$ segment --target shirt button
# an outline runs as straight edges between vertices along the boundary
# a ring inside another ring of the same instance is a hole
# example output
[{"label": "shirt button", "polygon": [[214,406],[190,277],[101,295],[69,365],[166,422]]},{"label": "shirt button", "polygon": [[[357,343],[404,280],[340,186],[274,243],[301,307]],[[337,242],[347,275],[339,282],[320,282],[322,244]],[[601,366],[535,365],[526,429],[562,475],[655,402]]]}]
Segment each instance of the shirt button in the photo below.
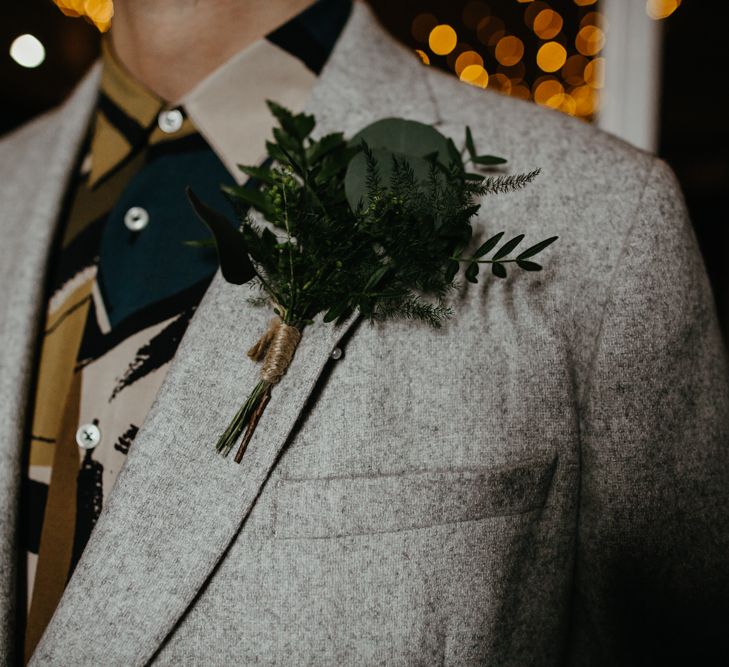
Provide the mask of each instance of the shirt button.
[{"label": "shirt button", "polygon": [[184,118],[182,112],[178,109],[170,109],[161,111],[158,116],[158,126],[164,133],[171,134],[177,132],[182,126]]},{"label": "shirt button", "polygon": [[95,448],[99,443],[101,439],[101,433],[98,427],[94,423],[80,425],[76,433],[76,441],[79,447],[83,449],[88,450]]},{"label": "shirt button", "polygon": [[342,355],[342,351],[340,347],[336,347],[332,350],[331,354],[331,358],[335,360],[341,359]]},{"label": "shirt button", "polygon": [[131,231],[140,231],[146,227],[149,221],[149,214],[143,207],[132,207],[125,212],[124,221],[125,226]]}]

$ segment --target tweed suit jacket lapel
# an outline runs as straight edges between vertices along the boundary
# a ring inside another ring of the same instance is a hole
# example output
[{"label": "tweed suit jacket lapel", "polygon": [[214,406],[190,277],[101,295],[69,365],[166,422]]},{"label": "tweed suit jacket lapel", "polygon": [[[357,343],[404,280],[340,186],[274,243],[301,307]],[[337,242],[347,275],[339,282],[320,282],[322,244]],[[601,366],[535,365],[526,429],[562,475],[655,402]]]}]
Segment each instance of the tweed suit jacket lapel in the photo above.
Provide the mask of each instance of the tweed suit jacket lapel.
[{"label": "tweed suit jacket lapel", "polygon": [[[215,453],[215,439],[258,379],[259,366],[246,357],[245,351],[266,328],[271,315],[268,309],[251,307],[246,299],[259,291],[251,283],[241,286],[228,285],[218,272],[191,322],[154,404],[139,433],[88,544],[50,624],[33,657],[31,665],[52,664],[55,656],[68,654],[66,642],[89,645],[115,637],[108,654],[110,664],[142,665],[150,660],[211,575],[233,540],[247,539],[246,520],[282,450],[288,443],[297,423],[313,407],[310,396],[335,348],[360,319],[355,312],[340,326],[322,323],[322,313],[306,328],[294,358],[283,380],[274,388],[271,400],[240,465]],[[398,115],[436,124],[435,110],[420,65],[411,52],[395,42],[358,1],[312,93],[306,109],[317,116],[317,134],[340,130],[349,135],[376,118]],[[384,86],[393,91],[377,109],[368,105],[368,90]]]},{"label": "tweed suit jacket lapel", "polygon": [[0,630],[0,655],[10,656],[14,642],[18,551],[18,511],[25,425],[33,374],[35,347],[44,313],[44,287],[50,249],[55,230],[55,225],[85,131],[95,104],[101,67],[97,63],[89,71],[70,97],[61,107],[34,120],[19,130],[4,146],[5,150],[0,156],[0,213],[3,229],[8,230],[0,245],[0,339],[0,472]]}]

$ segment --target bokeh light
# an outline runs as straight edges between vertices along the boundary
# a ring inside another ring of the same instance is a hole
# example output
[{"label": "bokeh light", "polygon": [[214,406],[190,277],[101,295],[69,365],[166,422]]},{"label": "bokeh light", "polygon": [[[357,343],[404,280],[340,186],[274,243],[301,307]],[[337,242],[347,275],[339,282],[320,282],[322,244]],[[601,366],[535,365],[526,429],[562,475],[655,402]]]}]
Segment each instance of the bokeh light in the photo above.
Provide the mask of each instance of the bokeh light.
[{"label": "bokeh light", "polygon": [[469,65],[464,68],[460,75],[460,80],[466,83],[483,88],[488,87],[489,76],[486,70],[481,65],[473,64],[474,65]]},{"label": "bokeh light", "polygon": [[586,14],[580,21],[580,27],[583,27],[587,25],[592,25],[596,26],[600,28],[605,32],[607,28],[607,22],[604,15],[596,11],[593,11]]},{"label": "bokeh light", "polygon": [[430,65],[430,61],[429,57],[423,50],[419,49],[415,49],[415,53],[419,56],[424,65]]},{"label": "bokeh light", "polygon": [[438,24],[430,31],[429,38],[429,45],[431,50],[437,55],[446,55],[453,51],[457,43],[457,36],[456,32],[450,25],[444,24]]},{"label": "bokeh light", "polygon": [[463,22],[466,27],[471,30],[475,30],[479,22],[486,16],[490,14],[490,9],[487,3],[479,0],[474,0],[466,4],[463,10],[462,17]]},{"label": "bokeh light", "polygon": [[562,97],[564,94],[564,87],[560,81],[553,77],[540,77],[533,88],[533,92],[534,100],[539,104],[553,108],[557,108],[562,102]]},{"label": "bokeh light", "polygon": [[489,76],[489,87],[502,93],[508,95],[511,93],[512,87],[512,80],[503,73],[497,72]]},{"label": "bokeh light", "polygon": [[424,13],[416,16],[411,23],[411,33],[415,40],[421,43],[427,43],[430,33],[437,24],[438,26],[438,19],[432,14]]},{"label": "bokeh light", "polygon": [[493,16],[485,16],[478,24],[476,29],[477,37],[482,44],[493,46],[505,35],[505,24],[500,18]]},{"label": "bokeh light", "polygon": [[42,43],[34,36],[30,34],[23,34],[14,39],[11,44],[9,53],[12,59],[18,64],[26,68],[36,68],[45,61],[45,49]]},{"label": "bokeh light", "polygon": [[658,20],[666,18],[675,12],[681,4],[681,0],[647,0],[646,5],[646,13],[650,18]]},{"label": "bokeh light", "polygon": [[580,29],[575,40],[575,46],[580,53],[586,56],[593,56],[600,52],[604,45],[605,37],[604,32],[599,28],[588,24]]},{"label": "bokeh light", "polygon": [[585,85],[571,89],[571,95],[576,105],[576,115],[583,117],[589,117],[597,111],[599,103],[598,93],[589,86]]},{"label": "bokeh light", "polygon": [[557,12],[551,9],[544,9],[536,15],[532,24],[532,28],[536,35],[541,39],[552,39],[559,34],[563,25],[563,19]]},{"label": "bokeh light", "polygon": [[584,72],[584,81],[592,88],[604,88],[605,70],[605,59],[600,57],[592,60],[586,65]]},{"label": "bokeh light", "polygon": [[[568,0],[564,4],[544,0],[510,0],[511,8],[504,7],[494,0],[465,0],[455,15],[451,9],[439,16],[429,13],[417,13],[411,24],[414,50],[423,63],[437,65],[453,72],[462,82],[520,99],[529,100],[572,116],[590,121],[599,110],[602,91],[605,85],[605,60],[602,56],[608,27],[600,4],[594,0]],[[645,0],[653,16],[667,15],[672,1],[677,7],[681,0]]]},{"label": "bokeh light", "polygon": [[519,82],[523,80],[526,74],[526,67],[522,61],[512,66],[506,66],[500,65],[497,71],[505,75],[513,82]]},{"label": "bokeh light", "polygon": [[562,68],[566,61],[567,55],[567,51],[562,45],[555,41],[551,41],[542,45],[537,52],[537,63],[540,69],[546,72],[554,72]]},{"label": "bokeh light", "polygon": [[495,53],[495,57],[500,64],[506,66],[511,66],[517,64],[522,58],[524,54],[524,44],[518,37],[509,35],[501,38],[496,45]]},{"label": "bokeh light", "polygon": [[528,5],[525,9],[524,16],[524,22],[529,29],[533,29],[534,20],[541,11],[550,9],[549,5],[541,0],[536,0]]},{"label": "bokeh light", "polygon": [[465,68],[474,65],[478,65],[482,67],[484,63],[482,56],[474,50],[466,50],[460,53],[455,61],[454,69],[459,78]]},{"label": "bokeh light", "polygon": [[586,66],[589,61],[586,57],[579,54],[575,54],[568,57],[561,71],[561,76],[566,83],[573,86],[581,85],[584,81],[584,71]]},{"label": "bokeh light", "polygon": [[522,83],[518,83],[516,84],[512,83],[510,94],[511,97],[514,97],[519,99],[528,100],[531,98],[531,93],[529,87]]},{"label": "bokeh light", "polygon": [[574,116],[576,113],[576,102],[570,93],[566,92],[555,98],[547,105],[559,110],[566,114]]}]

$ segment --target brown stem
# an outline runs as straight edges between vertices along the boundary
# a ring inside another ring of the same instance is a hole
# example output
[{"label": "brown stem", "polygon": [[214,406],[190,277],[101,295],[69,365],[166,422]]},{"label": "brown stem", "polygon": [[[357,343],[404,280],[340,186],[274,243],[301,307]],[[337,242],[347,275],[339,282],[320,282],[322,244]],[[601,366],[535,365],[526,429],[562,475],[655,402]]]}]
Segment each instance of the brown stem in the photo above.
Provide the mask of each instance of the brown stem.
[{"label": "brown stem", "polygon": [[241,443],[234,458],[235,463],[240,463],[244,453],[263,412],[270,398],[271,392],[271,386],[266,388],[266,389],[249,421]]}]

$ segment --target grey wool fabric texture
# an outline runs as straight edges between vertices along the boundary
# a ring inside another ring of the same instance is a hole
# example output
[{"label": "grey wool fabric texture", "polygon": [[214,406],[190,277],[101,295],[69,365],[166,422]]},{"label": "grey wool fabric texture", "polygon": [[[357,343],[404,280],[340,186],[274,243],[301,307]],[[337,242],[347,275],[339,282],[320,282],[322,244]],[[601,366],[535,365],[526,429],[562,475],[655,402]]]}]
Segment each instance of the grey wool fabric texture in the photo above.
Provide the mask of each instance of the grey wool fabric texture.
[{"label": "grey wool fabric texture", "polygon": [[[241,465],[215,453],[214,441],[256,382],[259,369],[244,353],[267,327],[271,312],[245,303],[254,285],[231,286],[217,274],[196,313],[57,610],[31,661],[31,666],[54,665],[647,665],[724,650],[729,588],[729,374],[705,270],[675,176],[664,162],[574,118],[469,86],[420,62],[382,29],[366,6],[358,2],[306,106],[318,118],[317,135],[342,129],[349,136],[378,117],[401,116],[433,124],[460,144],[467,123],[480,149],[509,158],[508,174],[542,168],[536,181],[519,193],[487,197],[475,223],[474,248],[491,233],[525,233],[533,243],[555,233],[561,238],[541,255],[545,271],[466,283],[452,298],[455,315],[440,329],[398,319],[373,325],[354,314],[339,327],[317,321],[306,329],[289,370],[275,390]],[[62,106],[32,121],[0,143],[0,506],[0,621],[0,654],[12,665],[17,624],[18,503],[22,449],[48,253],[63,194],[99,87],[97,63]]]}]

